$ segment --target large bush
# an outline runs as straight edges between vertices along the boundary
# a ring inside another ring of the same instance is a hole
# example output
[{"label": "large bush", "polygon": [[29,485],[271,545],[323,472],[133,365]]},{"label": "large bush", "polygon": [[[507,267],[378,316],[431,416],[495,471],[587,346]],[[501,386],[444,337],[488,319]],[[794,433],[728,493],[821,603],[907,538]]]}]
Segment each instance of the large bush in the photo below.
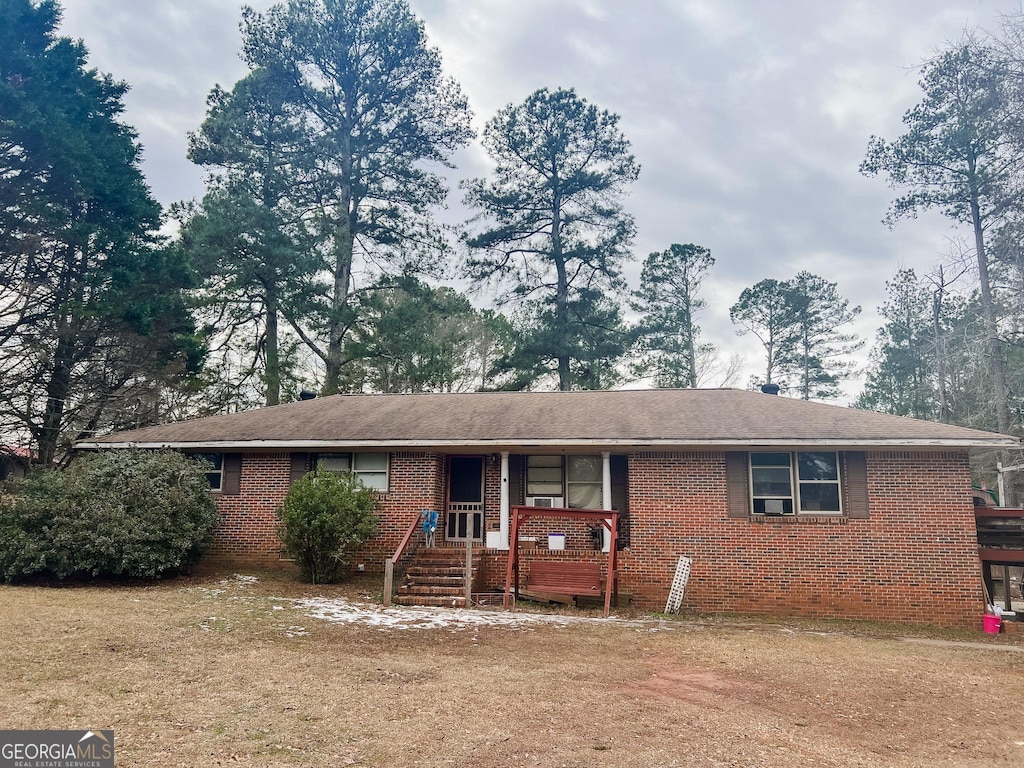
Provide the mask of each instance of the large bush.
[{"label": "large bush", "polygon": [[279,532],[284,545],[299,566],[305,579],[313,583],[335,583],[347,575],[351,558],[361,545],[376,532],[380,505],[373,491],[364,487],[351,472],[338,473],[317,468],[292,486],[279,513],[281,521]]},{"label": "large bush", "polygon": [[46,472],[29,477],[12,494],[0,499],[0,577],[9,582],[35,576],[62,579],[97,577],[154,578],[189,571],[211,543],[217,515],[203,466],[174,451],[113,450],[80,456],[66,470]]}]

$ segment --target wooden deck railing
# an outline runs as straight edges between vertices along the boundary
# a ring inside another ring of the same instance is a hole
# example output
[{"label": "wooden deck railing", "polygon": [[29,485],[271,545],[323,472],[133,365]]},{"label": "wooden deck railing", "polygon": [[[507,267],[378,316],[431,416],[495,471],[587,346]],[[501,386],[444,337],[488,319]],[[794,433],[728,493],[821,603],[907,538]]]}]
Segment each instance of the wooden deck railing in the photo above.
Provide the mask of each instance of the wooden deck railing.
[{"label": "wooden deck railing", "polygon": [[977,507],[975,511],[979,556],[983,562],[1002,564],[1024,563],[1024,508]]},{"label": "wooden deck railing", "polygon": [[[1004,610],[1011,611],[1013,606],[1011,567],[1024,565],[1024,509],[999,507],[976,507],[975,512],[979,558],[981,562],[987,602],[998,604],[1001,597]],[[994,571],[1001,571],[1001,576],[995,577]],[[997,582],[1000,582],[1001,590],[996,590]]]}]

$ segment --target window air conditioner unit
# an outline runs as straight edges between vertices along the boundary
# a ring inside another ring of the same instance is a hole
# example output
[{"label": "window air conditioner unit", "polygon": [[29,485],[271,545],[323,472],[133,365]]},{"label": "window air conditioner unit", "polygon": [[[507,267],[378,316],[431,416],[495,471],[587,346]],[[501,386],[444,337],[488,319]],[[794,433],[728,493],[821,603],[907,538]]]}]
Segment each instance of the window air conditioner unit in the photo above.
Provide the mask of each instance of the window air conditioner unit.
[{"label": "window air conditioner unit", "polygon": [[785,514],[783,502],[781,499],[766,499],[764,503],[764,514],[769,515],[783,515]]},{"label": "window air conditioner unit", "polygon": [[526,506],[562,508],[564,505],[564,501],[563,497],[544,496],[526,496]]}]

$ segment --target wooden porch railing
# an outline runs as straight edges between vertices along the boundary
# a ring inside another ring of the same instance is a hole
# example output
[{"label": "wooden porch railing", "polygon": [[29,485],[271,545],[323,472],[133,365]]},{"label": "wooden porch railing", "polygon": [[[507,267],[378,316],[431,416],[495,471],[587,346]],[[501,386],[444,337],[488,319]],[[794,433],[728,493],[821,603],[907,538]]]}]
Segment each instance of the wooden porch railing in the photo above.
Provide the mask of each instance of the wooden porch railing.
[{"label": "wooden porch railing", "polygon": [[423,530],[421,525],[422,515],[418,515],[412,521],[392,556],[385,560],[385,569],[383,593],[383,605],[387,607],[391,606],[394,593],[394,583],[396,566],[400,563],[406,554],[411,557],[424,538]]},{"label": "wooden porch railing", "polygon": [[1013,601],[1011,591],[1011,566],[1024,566],[1024,508],[988,507],[976,507],[975,512],[979,556],[982,566],[982,574],[986,590],[986,600],[995,604],[1000,596],[996,594],[995,583],[997,579],[993,574],[993,569],[1001,568],[1002,599],[1005,611],[1012,610]]},{"label": "wooden porch railing", "polygon": [[1003,564],[1024,564],[1024,508],[979,507],[975,509],[979,556],[983,562]]}]

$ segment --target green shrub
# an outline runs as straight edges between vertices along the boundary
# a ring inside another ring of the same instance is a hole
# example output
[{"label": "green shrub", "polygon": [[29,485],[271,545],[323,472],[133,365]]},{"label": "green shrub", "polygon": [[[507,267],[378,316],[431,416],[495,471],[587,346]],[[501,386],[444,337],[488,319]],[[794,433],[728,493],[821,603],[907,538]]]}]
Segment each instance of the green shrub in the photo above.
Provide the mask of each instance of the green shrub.
[{"label": "green shrub", "polygon": [[313,583],[336,583],[347,575],[351,557],[376,531],[380,504],[372,491],[364,487],[352,473],[339,473],[318,469],[294,483],[278,513],[280,518],[279,534],[287,550],[299,566],[304,578]]},{"label": "green shrub", "polygon": [[37,576],[61,580],[94,577],[155,578],[189,571],[211,543],[217,515],[203,466],[175,451],[113,450],[77,457],[66,470],[45,472],[27,478],[14,493],[0,500],[0,578],[9,582]]}]

